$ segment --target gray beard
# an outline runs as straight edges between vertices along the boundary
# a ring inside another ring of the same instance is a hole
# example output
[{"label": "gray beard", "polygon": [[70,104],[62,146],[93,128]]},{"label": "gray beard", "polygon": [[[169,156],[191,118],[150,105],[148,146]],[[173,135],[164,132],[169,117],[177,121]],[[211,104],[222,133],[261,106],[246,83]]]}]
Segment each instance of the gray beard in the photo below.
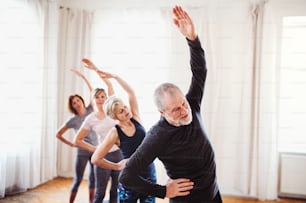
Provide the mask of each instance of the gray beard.
[{"label": "gray beard", "polygon": [[193,116],[192,118],[192,114],[190,111],[189,114],[190,119],[188,121],[174,120],[173,121],[175,124],[175,126],[181,126],[188,125],[192,122]]}]

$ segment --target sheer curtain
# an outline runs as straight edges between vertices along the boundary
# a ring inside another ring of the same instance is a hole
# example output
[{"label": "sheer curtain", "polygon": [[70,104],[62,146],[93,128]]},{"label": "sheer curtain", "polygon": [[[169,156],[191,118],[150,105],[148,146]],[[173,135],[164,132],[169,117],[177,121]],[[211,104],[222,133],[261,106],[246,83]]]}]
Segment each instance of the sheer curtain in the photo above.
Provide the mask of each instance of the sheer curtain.
[{"label": "sheer curtain", "polygon": [[206,26],[202,33],[206,43],[208,66],[208,78],[204,100],[204,121],[216,152],[218,181],[223,194],[252,197],[263,199],[277,199],[277,174],[276,127],[276,102],[275,98],[276,86],[271,82],[275,77],[274,66],[262,68],[262,61],[267,59],[262,47],[263,29],[263,18],[265,1],[238,1],[225,3],[224,5],[210,4],[202,18],[207,20]]},{"label": "sheer curtain", "polygon": [[8,3],[0,3],[1,9],[0,17],[1,21],[1,49],[2,73],[0,77],[0,86],[2,96],[0,110],[1,121],[0,154],[0,197],[10,194],[25,191],[51,179],[59,175],[73,176],[73,149],[59,144],[54,133],[67,117],[66,101],[69,94],[77,93],[82,95],[84,87],[83,81],[79,80],[70,72],[70,68],[81,68],[81,58],[88,54],[93,13],[69,8],[60,8],[56,1],[25,1],[15,0]]},{"label": "sheer curtain", "polygon": [[[80,78],[70,71],[70,69],[76,69],[83,73],[87,77],[91,77],[87,74],[92,71],[82,67],[81,59],[90,56],[89,50],[91,46],[92,32],[92,24],[94,13],[90,11],[87,11],[80,9],[59,6],[59,18],[58,47],[58,52],[57,87],[57,107],[58,105],[56,124],[57,128],[61,126],[71,115],[69,115],[66,103],[69,95],[74,94],[78,94],[84,97],[86,104],[89,102],[90,94],[87,87]],[[74,172],[74,160],[75,148],[72,148],[58,141],[58,151],[57,155],[58,161],[57,169],[59,177],[60,176],[72,177]],[[70,139],[73,140],[73,131],[70,131]]]},{"label": "sheer curtain", "polygon": [[[44,96],[43,87],[47,86],[43,78],[49,66],[45,58],[44,36],[45,32],[44,21],[48,19],[46,15],[47,11],[52,9],[52,4],[46,4],[40,1],[25,1],[16,0],[8,2],[1,3],[1,22],[6,22],[1,24],[1,61],[2,63],[0,80],[1,92],[2,95],[0,109],[1,125],[0,148],[0,198],[7,194],[21,192],[53,178],[56,174],[55,166],[56,162],[56,157],[54,141],[47,138],[48,131],[42,122],[46,112],[44,107],[47,97]],[[49,122],[45,125],[50,126]]]}]

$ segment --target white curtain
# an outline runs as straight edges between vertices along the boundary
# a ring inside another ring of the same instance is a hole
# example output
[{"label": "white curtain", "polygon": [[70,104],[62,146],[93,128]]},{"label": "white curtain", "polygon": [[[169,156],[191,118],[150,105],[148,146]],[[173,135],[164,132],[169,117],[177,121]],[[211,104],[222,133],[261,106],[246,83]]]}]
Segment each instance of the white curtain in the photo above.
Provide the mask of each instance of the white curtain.
[{"label": "white curtain", "polygon": [[2,22],[8,22],[1,24],[1,58],[2,64],[1,68],[0,85],[2,95],[0,109],[1,123],[0,151],[0,197],[10,194],[26,191],[59,175],[73,175],[73,149],[59,144],[55,136],[55,132],[68,116],[66,106],[68,95],[77,93],[82,95],[83,89],[87,90],[83,82],[70,72],[70,68],[80,69],[82,58],[88,54],[93,13],[79,10],[61,7],[56,2],[40,0],[34,1],[27,1],[15,0],[10,2],[0,3],[1,9],[0,18]]},{"label": "white curtain", "polygon": [[204,118],[206,127],[215,149],[217,161],[217,170],[218,180],[222,194],[252,197],[263,199],[277,199],[277,176],[276,121],[276,113],[275,86],[270,81],[276,77],[272,65],[266,69],[262,68],[262,61],[265,55],[262,48],[263,29],[264,1],[238,2],[235,3],[231,2],[222,6],[210,4],[208,11],[203,12],[208,22],[207,28],[203,32],[203,38],[209,43],[207,48],[208,72],[208,78],[204,100]]},{"label": "white curtain", "polygon": [[9,194],[25,191],[55,177],[56,173],[55,167],[56,159],[54,136],[51,128],[53,119],[44,119],[46,115],[50,115],[44,107],[51,103],[46,96],[45,89],[48,85],[44,77],[50,69],[54,68],[48,62],[54,60],[47,57],[46,50],[51,49],[51,47],[45,49],[44,37],[46,32],[45,21],[50,20],[46,14],[52,9],[52,4],[48,4],[44,1],[25,1],[16,0],[8,2],[1,2],[1,11],[0,15],[1,22],[8,22],[6,23],[1,23],[1,60],[2,62],[0,79],[1,83],[1,96],[0,115],[1,119],[0,152],[0,197]]},{"label": "white curtain", "polygon": [[275,81],[276,77],[275,57],[271,54],[269,58],[266,57],[267,49],[271,48],[275,49],[273,42],[267,40],[267,29],[273,33],[273,28],[264,27],[264,23],[265,7],[266,1],[260,1],[252,6],[253,33],[253,63],[252,67],[253,81],[253,88],[252,95],[254,99],[252,105],[252,118],[253,127],[251,136],[252,146],[250,168],[249,178],[250,182],[248,194],[257,197],[262,200],[277,198],[277,185],[278,181],[277,168],[278,164],[277,145],[277,136],[276,132],[277,128],[276,124],[277,118],[277,99],[276,95],[278,86]]},{"label": "white curtain", "polygon": [[[91,46],[92,32],[92,24],[94,13],[89,11],[61,6],[59,8],[59,18],[58,47],[57,54],[58,58],[57,81],[57,105],[58,107],[56,111],[58,116],[56,119],[56,128],[60,127],[71,115],[68,113],[67,104],[68,96],[72,94],[78,94],[84,97],[86,104],[89,102],[90,94],[87,87],[80,78],[70,71],[70,69],[76,69],[85,74],[85,76],[91,71],[85,69],[82,65],[81,59],[85,57],[89,57],[90,55],[89,51]],[[74,162],[75,148],[72,148],[58,141],[58,152],[57,156],[58,160],[57,163],[58,163],[57,167],[58,175],[63,176],[72,177],[74,172]],[[72,130],[66,136],[72,140],[74,133]],[[55,133],[53,139],[55,139]]]}]

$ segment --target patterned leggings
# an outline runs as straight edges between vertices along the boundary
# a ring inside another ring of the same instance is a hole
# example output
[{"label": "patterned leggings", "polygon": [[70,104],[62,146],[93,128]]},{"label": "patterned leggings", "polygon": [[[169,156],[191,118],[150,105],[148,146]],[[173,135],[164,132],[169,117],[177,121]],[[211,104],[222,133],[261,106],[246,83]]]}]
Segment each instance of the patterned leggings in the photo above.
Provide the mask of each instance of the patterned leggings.
[{"label": "patterned leggings", "polygon": [[[125,187],[120,183],[119,184],[119,195],[120,203],[136,203],[138,199],[140,203],[155,203],[155,197],[146,195],[144,195],[136,191],[128,189]],[[154,164],[151,164],[148,168],[148,170],[142,174],[142,177],[154,183],[156,183],[156,173]]]}]

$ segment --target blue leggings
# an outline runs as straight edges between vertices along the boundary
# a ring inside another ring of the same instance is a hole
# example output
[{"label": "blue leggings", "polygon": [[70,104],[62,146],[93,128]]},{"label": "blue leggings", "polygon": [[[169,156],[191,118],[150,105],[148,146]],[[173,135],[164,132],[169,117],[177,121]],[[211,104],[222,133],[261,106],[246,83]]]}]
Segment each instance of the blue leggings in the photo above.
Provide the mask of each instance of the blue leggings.
[{"label": "blue leggings", "polygon": [[[109,203],[117,203],[118,201],[118,178],[120,171],[111,170],[95,166],[96,189],[95,192],[94,199],[93,203],[102,203],[104,199],[105,195],[105,193],[109,179],[111,178],[110,197]],[[123,159],[120,150],[116,150],[116,151],[108,153],[105,157],[105,159],[106,159],[113,162],[118,162]]]},{"label": "blue leggings", "polygon": [[91,164],[90,165],[90,171],[88,179],[88,187],[92,190],[95,186],[94,167],[90,160],[92,155],[91,151],[86,154],[81,154],[83,155],[77,154],[77,155],[75,159],[75,174],[73,183],[71,187],[71,192],[77,192],[81,182],[83,178],[84,173],[87,163]]}]

